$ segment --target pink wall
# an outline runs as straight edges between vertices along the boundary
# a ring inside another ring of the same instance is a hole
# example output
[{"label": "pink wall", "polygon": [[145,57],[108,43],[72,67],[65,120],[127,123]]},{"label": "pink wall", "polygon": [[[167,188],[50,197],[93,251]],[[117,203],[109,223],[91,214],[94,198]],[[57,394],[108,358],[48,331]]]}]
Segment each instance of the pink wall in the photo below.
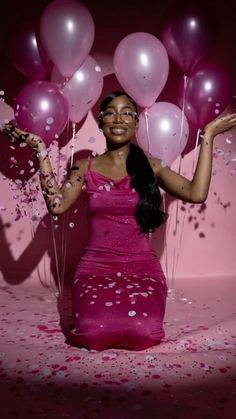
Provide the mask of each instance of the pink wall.
[{"label": "pink wall", "polygon": [[[0,244],[1,248],[0,261],[0,274],[6,282],[16,284],[27,280],[33,282],[40,280],[48,284],[53,284],[53,276],[58,279],[58,272],[65,270],[64,276],[70,280],[76,260],[79,256],[86,242],[86,212],[81,199],[73,209],[59,220],[54,220],[47,214],[38,185],[38,175],[31,170],[38,168],[30,150],[12,150],[6,139],[1,136],[0,165],[0,186],[1,190],[0,211]],[[175,235],[177,203],[169,197],[165,199],[170,215],[167,225],[152,236],[152,243],[157,254],[161,259],[164,270],[168,272],[169,285],[184,277],[198,277],[214,278],[220,276],[235,277],[236,267],[235,249],[236,229],[235,211],[236,197],[235,193],[236,171],[236,130],[230,138],[226,135],[217,136],[215,143],[215,154],[212,181],[206,205],[195,205],[178,203],[178,223]],[[132,2],[118,3],[103,2],[85,1],[94,19],[96,31],[95,42],[91,54],[100,64],[104,77],[104,86],[102,97],[106,92],[116,89],[118,85],[113,74],[112,58],[115,46],[127,34],[136,31],[144,31],[152,33],[158,37],[161,18],[165,5],[158,4],[158,8],[150,1],[140,8]],[[235,37],[233,20],[231,16],[229,3],[213,3],[218,16],[220,28],[217,43],[211,55],[215,61],[223,62],[232,77],[232,85],[235,90],[236,80],[235,61],[233,47]],[[5,20],[1,29],[2,57],[0,90],[4,89],[6,102],[12,105],[19,89],[28,82],[9,62],[4,53],[6,46],[5,38],[13,18],[10,8],[6,8]],[[94,119],[97,115],[98,106],[96,105],[85,121],[77,126],[77,134],[75,142],[75,151],[79,157],[85,157],[93,151],[101,155],[105,146],[104,139],[98,130]],[[62,178],[66,163],[70,158],[70,135],[66,131],[62,137],[59,150],[56,143],[51,146],[51,155],[56,172]],[[171,61],[171,69],[168,81],[159,99],[176,103],[175,89],[177,77],[182,75]],[[191,126],[189,145],[191,152],[185,153],[182,163],[182,173],[191,178],[193,160],[197,159],[193,149],[197,129]],[[29,5],[26,0],[20,12],[23,16],[29,15]],[[38,2],[36,11],[39,15],[46,2]],[[20,188],[17,179],[27,180],[25,188]],[[55,240],[58,259],[58,267],[55,261]],[[173,165],[174,170],[178,170],[178,160]],[[67,246],[66,255],[64,242]]]}]

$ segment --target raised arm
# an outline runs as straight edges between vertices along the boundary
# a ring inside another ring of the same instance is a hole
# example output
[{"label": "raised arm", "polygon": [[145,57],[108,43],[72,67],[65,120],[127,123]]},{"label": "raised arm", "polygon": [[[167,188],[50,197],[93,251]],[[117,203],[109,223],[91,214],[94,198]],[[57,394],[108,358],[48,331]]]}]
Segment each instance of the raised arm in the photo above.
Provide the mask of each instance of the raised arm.
[{"label": "raised arm", "polygon": [[229,130],[236,126],[236,114],[230,114],[216,119],[208,124],[202,132],[201,139],[202,139],[197,163],[195,171],[192,180],[190,180],[183,176],[178,174],[167,166],[163,167],[159,159],[152,159],[152,166],[157,178],[158,183],[161,188],[173,196],[187,202],[196,203],[200,203],[205,201],[207,197],[209,189],[212,169],[213,149],[213,142],[216,135]]},{"label": "raised arm", "polygon": [[38,158],[41,188],[48,210],[51,214],[56,215],[62,214],[72,206],[81,193],[87,160],[83,159],[75,163],[71,169],[69,174],[62,186],[59,186],[53,171],[46,147],[41,138],[33,134],[25,132],[10,124],[5,126],[3,131],[10,137],[12,141],[18,144],[24,142],[34,149]]}]

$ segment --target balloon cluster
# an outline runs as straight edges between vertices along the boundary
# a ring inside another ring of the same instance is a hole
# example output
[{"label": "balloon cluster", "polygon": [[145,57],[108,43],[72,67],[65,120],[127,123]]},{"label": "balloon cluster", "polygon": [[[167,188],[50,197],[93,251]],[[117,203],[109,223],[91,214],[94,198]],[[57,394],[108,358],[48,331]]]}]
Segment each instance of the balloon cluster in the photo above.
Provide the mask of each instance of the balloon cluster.
[{"label": "balloon cluster", "polygon": [[183,0],[174,2],[167,11],[163,21],[162,34],[162,41],[169,55],[184,73],[186,77],[186,82],[181,81],[179,85],[178,103],[184,107],[184,111],[187,118],[198,127],[202,128],[210,121],[223,112],[229,102],[231,89],[229,76],[226,71],[217,64],[208,60],[207,56],[211,49],[217,37],[217,20],[213,10],[203,0],[195,1],[190,1]]},{"label": "balloon cluster", "polygon": [[[103,87],[103,80],[100,67],[93,58],[88,55],[91,49],[94,39],[94,22],[88,9],[76,0],[53,0],[44,10],[39,22],[31,21],[20,22],[14,29],[10,36],[8,49],[10,58],[15,67],[29,79],[30,83],[23,87],[16,98],[14,112],[16,121],[21,129],[34,133],[42,137],[47,146],[61,134],[69,120],[74,124],[81,121],[98,99]],[[59,74],[60,83],[52,78],[54,73]],[[44,80],[52,70],[51,81]]]},{"label": "balloon cluster", "polygon": [[[228,74],[218,64],[205,60],[216,39],[217,31],[216,19],[212,10],[201,0],[197,2],[190,0],[178,0],[170,6],[163,19],[161,34],[161,40],[151,34],[143,32],[132,33],[121,40],[114,52],[114,69],[116,77],[126,92],[142,107],[137,134],[137,141],[147,154],[160,158],[170,165],[181,154],[187,144],[189,131],[188,120],[201,128],[224,110],[228,103],[230,95],[230,82]],[[12,63],[31,81],[19,93],[16,99],[15,110],[15,117],[21,129],[33,132],[41,136],[48,146],[64,129],[69,119],[74,124],[80,122],[97,101],[102,91],[103,81],[100,66],[89,54],[94,40],[94,21],[88,9],[76,0],[54,0],[44,10],[39,22],[20,22],[19,26],[15,26],[9,41],[9,53]],[[183,72],[184,78],[180,81],[178,92],[178,105],[166,102],[156,102],[167,81],[169,73],[169,56]],[[51,72],[50,81],[44,81]]]},{"label": "balloon cluster", "polygon": [[[216,63],[204,61],[216,38],[217,30],[216,19],[211,9],[202,1],[178,1],[172,4],[164,17],[161,33],[161,41],[153,35],[146,33],[134,33],[127,36],[118,44],[114,56],[114,65],[115,73],[121,85],[136,101],[144,109],[140,115],[137,136],[138,143],[146,153],[161,159],[167,164],[171,164],[183,151],[188,141],[189,129],[188,120],[200,128],[204,127],[209,121],[213,119],[225,109],[229,101],[230,95],[230,82],[228,74]],[[179,83],[177,102],[179,106],[166,102],[156,102],[167,81],[169,69],[168,55],[180,68],[185,75]]]}]

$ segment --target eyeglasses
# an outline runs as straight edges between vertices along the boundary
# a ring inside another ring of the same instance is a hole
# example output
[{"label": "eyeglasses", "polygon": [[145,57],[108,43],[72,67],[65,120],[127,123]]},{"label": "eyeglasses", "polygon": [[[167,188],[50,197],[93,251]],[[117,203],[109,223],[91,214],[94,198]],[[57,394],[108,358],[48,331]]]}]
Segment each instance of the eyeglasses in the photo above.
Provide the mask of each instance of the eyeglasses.
[{"label": "eyeglasses", "polygon": [[115,117],[119,115],[121,119],[124,123],[130,123],[134,122],[137,118],[137,113],[133,111],[129,110],[125,110],[120,112],[117,112],[113,110],[107,110],[100,113],[100,116],[104,123],[108,122],[106,123],[113,122],[115,118]]}]

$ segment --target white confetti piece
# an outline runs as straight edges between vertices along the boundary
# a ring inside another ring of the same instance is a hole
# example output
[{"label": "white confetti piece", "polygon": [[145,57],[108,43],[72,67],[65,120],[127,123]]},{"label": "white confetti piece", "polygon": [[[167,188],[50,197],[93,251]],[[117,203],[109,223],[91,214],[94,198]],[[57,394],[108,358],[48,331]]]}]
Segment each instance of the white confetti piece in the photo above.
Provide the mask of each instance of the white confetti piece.
[{"label": "white confetti piece", "polygon": [[54,118],[52,117],[48,117],[46,120],[47,124],[52,124],[54,122]]},{"label": "white confetti piece", "polygon": [[132,310],[128,312],[128,316],[132,317],[136,315],[136,311]]}]

